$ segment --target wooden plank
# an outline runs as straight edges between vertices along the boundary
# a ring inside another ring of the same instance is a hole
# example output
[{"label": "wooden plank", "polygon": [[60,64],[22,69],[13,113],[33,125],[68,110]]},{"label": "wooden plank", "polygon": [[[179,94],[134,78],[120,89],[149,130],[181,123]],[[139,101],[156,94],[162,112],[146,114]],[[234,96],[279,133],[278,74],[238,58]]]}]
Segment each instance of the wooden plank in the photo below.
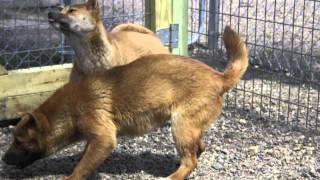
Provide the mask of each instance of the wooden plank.
[{"label": "wooden plank", "polygon": [[52,91],[64,84],[68,77],[71,69],[71,64],[61,65],[47,67],[37,68],[33,68],[21,70],[13,71],[9,71],[9,74],[7,75],[0,76],[0,80],[1,84],[0,89],[0,98],[20,95],[36,93],[41,92]]},{"label": "wooden plank", "polygon": [[11,71],[8,72],[8,75],[0,76],[0,80],[1,84],[0,89],[0,120],[16,118],[17,116],[17,112],[27,111],[31,111],[38,106],[50,95],[58,88],[62,86],[68,79],[69,74],[72,66],[71,64],[66,64],[64,65],[60,65],[37,68],[33,68]]},{"label": "wooden plank", "polygon": [[7,75],[8,73],[6,69],[1,65],[0,66],[0,76],[3,75]]},{"label": "wooden plank", "polygon": [[31,111],[40,105],[45,99],[51,95],[54,91],[51,91],[47,92],[43,92],[39,93],[22,95],[9,97],[0,98],[0,122],[1,120],[17,118],[18,116],[17,112],[22,112]]},{"label": "wooden plank", "polygon": [[156,14],[156,29],[158,30],[164,28],[168,28],[172,22],[172,0],[157,0],[156,3],[156,10],[155,8]]},{"label": "wooden plank", "polygon": [[[172,0],[157,0],[155,6],[155,12],[156,16],[155,23],[156,31],[165,28],[169,28],[169,27],[172,22]],[[173,50],[169,47],[167,48],[171,51]]]},{"label": "wooden plank", "polygon": [[[170,25],[172,21],[172,0],[147,0],[149,1],[145,1],[145,8],[146,18],[145,23],[146,27],[150,28],[151,30],[155,32],[161,29],[168,28],[169,28]],[[170,49],[169,49],[170,51],[172,50]]]},{"label": "wooden plank", "polygon": [[175,24],[179,24],[179,39],[178,48],[174,48],[172,51],[173,54],[184,55],[188,55],[188,43],[187,45],[188,39],[188,1],[184,0],[174,0],[172,5],[173,9],[172,14],[172,23]]}]

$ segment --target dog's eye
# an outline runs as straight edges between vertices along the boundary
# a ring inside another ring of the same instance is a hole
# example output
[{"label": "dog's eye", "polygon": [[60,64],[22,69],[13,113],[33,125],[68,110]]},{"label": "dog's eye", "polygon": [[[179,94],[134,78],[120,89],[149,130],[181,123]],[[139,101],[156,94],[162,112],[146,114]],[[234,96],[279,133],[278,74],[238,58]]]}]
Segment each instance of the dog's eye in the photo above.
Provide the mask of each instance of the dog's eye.
[{"label": "dog's eye", "polygon": [[69,8],[68,13],[72,13],[76,11],[76,9],[70,9]]},{"label": "dog's eye", "polygon": [[64,5],[59,4],[55,7],[58,11],[62,11],[64,7],[62,6]]}]

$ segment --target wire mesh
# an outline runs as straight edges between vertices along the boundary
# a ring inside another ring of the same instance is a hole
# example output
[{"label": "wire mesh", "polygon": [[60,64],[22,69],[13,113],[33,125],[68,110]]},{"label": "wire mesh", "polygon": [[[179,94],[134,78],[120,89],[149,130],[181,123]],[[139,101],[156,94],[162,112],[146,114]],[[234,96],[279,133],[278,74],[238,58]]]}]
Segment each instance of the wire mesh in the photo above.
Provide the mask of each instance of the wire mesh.
[{"label": "wire mesh", "polygon": [[[64,39],[62,34],[52,28],[47,21],[47,14],[52,8],[58,4],[82,3],[86,0],[48,0],[44,1],[34,0],[0,0],[0,65],[3,65],[8,70],[56,64],[60,64],[72,61],[72,57],[69,52],[70,48]],[[144,1],[140,0],[100,0],[99,2],[101,9],[101,16],[106,26],[107,30],[111,30],[117,24],[125,22],[130,22],[138,24],[144,24],[145,16]]]},{"label": "wire mesh", "polygon": [[[271,122],[289,125],[293,128],[302,128],[312,130],[319,130],[319,106],[320,64],[320,10],[320,2],[312,0],[231,0],[224,1],[217,0],[196,0],[194,1],[189,1],[189,36],[192,37],[200,33],[199,39],[189,46],[190,56],[202,57],[203,60],[209,64],[225,64],[226,60],[225,51],[221,37],[225,25],[229,25],[240,33],[249,48],[250,67],[243,80],[235,89],[226,96],[226,106],[254,113],[254,119],[262,121],[266,123]],[[213,23],[218,27],[217,33],[207,22]],[[212,39],[213,31],[218,38]],[[206,19],[201,20],[197,19],[202,16]],[[206,27],[201,32],[201,26]],[[217,43],[216,47],[209,45]],[[212,19],[217,17],[215,21]]]}]

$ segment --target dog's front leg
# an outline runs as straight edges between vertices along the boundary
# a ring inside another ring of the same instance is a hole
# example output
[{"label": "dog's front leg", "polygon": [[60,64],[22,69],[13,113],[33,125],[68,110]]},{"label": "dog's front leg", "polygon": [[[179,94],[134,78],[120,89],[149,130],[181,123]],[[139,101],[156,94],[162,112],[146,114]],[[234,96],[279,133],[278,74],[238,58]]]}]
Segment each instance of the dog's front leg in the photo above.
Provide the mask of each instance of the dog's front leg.
[{"label": "dog's front leg", "polygon": [[113,134],[109,134],[110,132],[106,131],[108,134],[106,135],[95,135],[95,137],[89,139],[87,143],[85,151],[82,158],[75,168],[73,172],[70,176],[65,179],[70,180],[80,180],[84,179],[91,173],[101,164],[103,163],[106,158],[111,152],[114,148],[116,144],[116,137],[115,133]]}]

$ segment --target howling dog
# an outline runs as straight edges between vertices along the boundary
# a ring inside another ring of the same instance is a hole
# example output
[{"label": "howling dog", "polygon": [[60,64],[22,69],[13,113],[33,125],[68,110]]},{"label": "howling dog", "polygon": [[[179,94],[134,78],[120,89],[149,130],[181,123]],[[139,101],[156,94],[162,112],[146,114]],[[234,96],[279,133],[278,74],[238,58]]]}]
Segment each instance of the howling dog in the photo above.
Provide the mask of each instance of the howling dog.
[{"label": "howling dog", "polygon": [[100,17],[99,10],[98,0],[90,0],[86,3],[66,6],[58,12],[53,11],[48,13],[48,21],[54,28],[64,33],[65,37],[70,43],[76,54],[76,58],[74,62],[74,66],[71,72],[70,79],[72,81],[81,79],[90,73],[109,69],[115,66],[127,64],[135,60],[140,57],[150,54],[168,54],[169,52],[164,46],[156,35],[150,30],[142,26],[133,24],[122,24],[115,27],[111,32],[107,32]]},{"label": "howling dog", "polygon": [[237,33],[233,31],[230,27],[226,27],[223,37],[229,58],[228,63],[224,72],[217,71],[199,61],[186,57],[164,54],[144,56],[126,65],[118,66],[104,72],[95,73],[78,81],[68,83],[58,90],[33,112],[24,113],[14,131],[14,141],[2,159],[8,164],[24,167],[32,163],[36,160],[50,155],[68,145],[84,139],[87,143],[81,159],[72,172],[73,173],[65,179],[78,180],[84,179],[102,164],[115,147],[117,143],[117,136],[129,135],[141,135],[161,126],[170,119],[173,138],[181,159],[179,168],[165,179],[182,180],[196,168],[198,158],[205,149],[206,145],[201,139],[204,132],[217,118],[220,114],[223,102],[223,95],[230,89],[237,84],[247,68],[248,64],[247,48]]}]

